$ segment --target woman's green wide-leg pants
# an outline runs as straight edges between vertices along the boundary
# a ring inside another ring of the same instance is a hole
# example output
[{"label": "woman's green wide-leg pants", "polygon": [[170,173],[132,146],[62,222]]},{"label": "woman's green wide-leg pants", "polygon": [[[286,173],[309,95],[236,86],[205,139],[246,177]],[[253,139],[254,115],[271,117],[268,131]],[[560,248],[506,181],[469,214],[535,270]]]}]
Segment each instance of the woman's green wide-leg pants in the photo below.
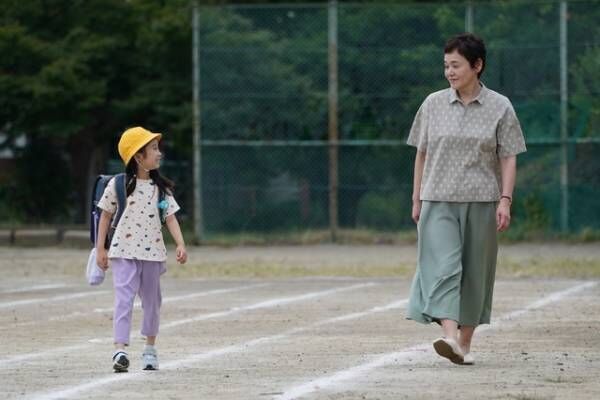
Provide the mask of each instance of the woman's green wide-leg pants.
[{"label": "woman's green wide-leg pants", "polygon": [[418,226],[418,256],[416,272],[412,283],[407,318],[423,323],[438,322],[442,319],[456,320],[460,326],[476,326],[490,322],[497,253],[496,215],[496,202],[471,202],[463,203],[423,201]]}]

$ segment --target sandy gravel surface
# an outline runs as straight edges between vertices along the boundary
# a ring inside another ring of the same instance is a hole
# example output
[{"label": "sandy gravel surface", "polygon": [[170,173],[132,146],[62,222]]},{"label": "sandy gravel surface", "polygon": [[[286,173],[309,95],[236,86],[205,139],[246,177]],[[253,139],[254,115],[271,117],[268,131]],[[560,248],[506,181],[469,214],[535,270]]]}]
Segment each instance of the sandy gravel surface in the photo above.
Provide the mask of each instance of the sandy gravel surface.
[{"label": "sandy gravel surface", "polygon": [[[308,272],[312,269],[316,271],[323,267],[336,267],[335,271],[343,275],[343,268],[361,267],[367,269],[373,267],[385,267],[394,268],[402,265],[410,275],[414,269],[416,258],[416,247],[412,245],[393,246],[389,245],[358,246],[354,245],[313,245],[315,246],[237,247],[228,248],[222,247],[192,247],[188,249],[189,255],[188,267],[211,267],[236,264],[244,265],[250,268],[257,265],[270,265],[274,270],[279,266],[299,265]],[[44,273],[61,274],[76,276],[80,273],[81,265],[87,258],[88,250],[49,247],[44,248],[0,247],[0,268],[14,269],[15,274],[27,275],[39,271]],[[499,267],[511,263],[573,261],[571,262],[600,261],[600,243],[573,244],[554,243],[522,244],[501,245],[499,249]],[[177,268],[171,248],[169,264],[174,272]]]},{"label": "sandy gravel surface", "polygon": [[[110,281],[94,289],[82,283],[82,259],[88,256],[86,251],[63,249],[30,249],[0,248],[0,391],[5,399],[336,399],[600,399],[600,318],[600,281],[557,278],[499,278],[495,287],[494,324],[484,327],[473,344],[476,366],[457,366],[435,355],[429,343],[440,334],[438,326],[423,326],[404,319],[403,301],[408,295],[410,279],[404,276],[267,278],[242,279],[238,277],[208,278],[176,277],[177,266],[170,260],[168,273],[163,277],[163,305],[161,331],[158,344],[162,370],[155,372],[140,371],[140,356],[143,340],[138,333],[142,310],[135,309],[131,351],[132,366],[127,374],[111,373],[111,318],[112,294]],[[196,248],[190,250],[192,263],[201,266],[238,263],[282,265],[292,263],[318,269],[326,266],[414,264],[415,249],[411,247],[372,246],[313,246],[264,248]],[[562,259],[573,262],[600,259],[600,250],[595,245],[520,245],[503,247],[501,258],[521,262]]]}]

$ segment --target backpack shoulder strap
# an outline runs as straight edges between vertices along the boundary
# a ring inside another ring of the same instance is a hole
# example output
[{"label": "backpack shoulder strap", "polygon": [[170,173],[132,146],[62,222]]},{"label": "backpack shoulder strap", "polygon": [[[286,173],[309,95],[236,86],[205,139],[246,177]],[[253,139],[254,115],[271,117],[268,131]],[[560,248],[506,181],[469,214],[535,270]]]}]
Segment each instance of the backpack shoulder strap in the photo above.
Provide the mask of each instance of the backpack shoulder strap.
[{"label": "backpack shoulder strap", "polygon": [[161,223],[161,224],[165,224],[166,220],[167,205],[165,204],[166,200],[166,195],[165,191],[159,190],[159,195],[158,202],[157,207],[158,205],[159,216]]},{"label": "backpack shoulder strap", "polygon": [[116,227],[123,213],[126,206],[126,189],[125,185],[126,185],[125,173],[120,173],[114,176],[115,182],[115,186],[117,198],[117,211],[115,216],[113,219],[113,227]]},{"label": "backpack shoulder strap", "polygon": [[97,204],[103,193],[105,185],[102,183],[105,176],[99,175],[95,178],[91,193],[90,221],[90,239],[93,245],[95,245],[97,239],[97,235],[98,223],[101,212],[97,207]]}]

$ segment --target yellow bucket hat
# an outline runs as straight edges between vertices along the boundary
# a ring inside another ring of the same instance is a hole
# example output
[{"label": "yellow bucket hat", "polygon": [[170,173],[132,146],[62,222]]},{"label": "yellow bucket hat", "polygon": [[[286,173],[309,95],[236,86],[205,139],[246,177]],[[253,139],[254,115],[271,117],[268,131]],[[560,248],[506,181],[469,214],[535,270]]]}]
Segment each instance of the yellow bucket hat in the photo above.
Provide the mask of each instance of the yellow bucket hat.
[{"label": "yellow bucket hat", "polygon": [[127,165],[133,156],[143,147],[155,138],[160,141],[162,136],[160,133],[154,133],[147,130],[142,127],[133,127],[123,132],[118,144],[118,151],[125,165]]}]

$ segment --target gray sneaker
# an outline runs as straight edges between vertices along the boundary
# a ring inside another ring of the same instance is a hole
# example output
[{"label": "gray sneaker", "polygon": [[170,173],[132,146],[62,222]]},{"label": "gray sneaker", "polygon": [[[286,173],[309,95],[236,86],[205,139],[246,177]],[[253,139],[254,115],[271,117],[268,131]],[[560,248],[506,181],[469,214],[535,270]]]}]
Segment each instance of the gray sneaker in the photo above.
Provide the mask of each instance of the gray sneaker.
[{"label": "gray sneaker", "polygon": [[128,355],[125,351],[121,350],[116,350],[114,353],[112,358],[113,362],[113,368],[115,372],[126,372],[128,371],[129,363]]},{"label": "gray sneaker", "polygon": [[143,365],[143,370],[158,370],[159,368],[157,353],[155,349],[149,349],[145,348],[142,355],[143,362],[142,367]]}]

